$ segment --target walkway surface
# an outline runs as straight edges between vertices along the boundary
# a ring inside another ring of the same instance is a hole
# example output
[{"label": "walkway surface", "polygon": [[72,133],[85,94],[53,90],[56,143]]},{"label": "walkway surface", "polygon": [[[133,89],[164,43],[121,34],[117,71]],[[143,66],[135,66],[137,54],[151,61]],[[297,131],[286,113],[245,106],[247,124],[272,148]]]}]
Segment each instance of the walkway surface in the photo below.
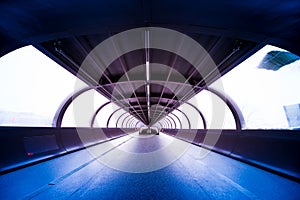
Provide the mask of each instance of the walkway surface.
[{"label": "walkway surface", "polygon": [[251,199],[300,199],[300,184],[249,165],[187,143],[164,134],[149,136],[139,136],[135,133],[117,139],[35,165],[4,175],[0,177],[0,199],[7,199],[125,199]]}]

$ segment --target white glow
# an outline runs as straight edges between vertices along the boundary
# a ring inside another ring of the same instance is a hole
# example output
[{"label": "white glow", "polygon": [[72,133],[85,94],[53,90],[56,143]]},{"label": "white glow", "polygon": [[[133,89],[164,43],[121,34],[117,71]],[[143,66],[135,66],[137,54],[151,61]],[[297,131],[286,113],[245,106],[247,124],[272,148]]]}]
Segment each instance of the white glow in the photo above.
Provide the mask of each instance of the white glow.
[{"label": "white glow", "polygon": [[[222,77],[219,81],[222,81],[226,93],[237,103],[243,114],[246,122],[246,128],[257,129],[264,128],[269,129],[288,128],[287,120],[284,111],[283,106],[293,104],[300,103],[300,94],[298,87],[300,84],[300,61],[293,62],[283,67],[276,71],[257,68],[257,67],[266,54],[271,51],[285,51],[285,50],[269,45],[267,45],[257,52],[252,56],[235,68]],[[213,83],[211,87],[216,86]]]},{"label": "white glow", "polygon": [[146,61],[146,78],[147,84],[150,80],[150,70],[149,65],[150,65],[149,61]]},{"label": "white glow", "polygon": [[[0,105],[0,112],[5,113],[1,115],[0,124],[8,126],[51,126],[51,125],[55,112],[66,97],[73,93],[75,82],[77,78],[32,46],[27,46],[16,50],[0,58],[0,82],[1,80],[0,89],[1,94]],[[82,86],[86,85],[82,82],[81,82]]]}]

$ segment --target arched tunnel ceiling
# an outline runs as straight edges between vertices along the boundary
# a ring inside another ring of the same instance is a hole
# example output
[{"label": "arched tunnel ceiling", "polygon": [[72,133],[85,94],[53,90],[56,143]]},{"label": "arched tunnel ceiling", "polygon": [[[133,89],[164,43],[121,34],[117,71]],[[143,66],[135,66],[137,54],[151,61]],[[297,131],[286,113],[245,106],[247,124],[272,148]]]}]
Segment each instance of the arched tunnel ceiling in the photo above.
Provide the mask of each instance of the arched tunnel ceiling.
[{"label": "arched tunnel ceiling", "polygon": [[[141,27],[161,27],[176,30],[194,39],[207,51],[215,63],[221,75],[227,72],[252,54],[259,48],[268,43],[284,48],[299,55],[300,9],[300,2],[291,0],[285,1],[264,0],[256,1],[241,1],[237,0],[227,1],[218,0],[206,1],[189,0],[185,1],[154,1],[146,0],[118,1],[114,0],[106,1],[59,1],[47,0],[43,1],[30,0],[26,1],[10,1],[0,3],[0,37],[0,56],[26,44],[32,44],[72,73],[76,75],[83,61],[93,48],[109,37],[126,30]],[[96,72],[86,71],[79,77],[91,86],[103,85],[98,91],[109,99],[114,100],[116,104],[126,109],[145,124],[153,124],[163,117],[165,113],[169,113],[215,80],[218,76],[210,75],[212,71],[205,71],[205,65],[200,68],[204,71],[200,74],[195,72],[193,65],[183,58],[171,52],[155,49],[138,49],[122,55],[108,66],[100,80],[93,78]],[[145,65],[147,54],[151,64],[149,85],[151,93],[149,101],[147,96],[146,69],[138,66]],[[192,95],[187,95],[187,91],[193,90]],[[134,68],[134,77],[129,73]],[[207,76],[203,83],[203,74]],[[186,81],[181,81],[179,77],[183,77]],[[235,49],[239,50],[232,54]]]}]

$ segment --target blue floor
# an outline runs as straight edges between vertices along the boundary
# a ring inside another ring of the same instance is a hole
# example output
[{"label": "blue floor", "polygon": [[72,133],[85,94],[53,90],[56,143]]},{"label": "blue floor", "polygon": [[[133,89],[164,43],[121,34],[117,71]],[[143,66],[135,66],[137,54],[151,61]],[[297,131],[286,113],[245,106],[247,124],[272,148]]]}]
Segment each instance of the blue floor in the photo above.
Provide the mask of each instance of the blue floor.
[{"label": "blue floor", "polygon": [[192,145],[163,134],[150,137],[139,137],[134,134],[120,138],[108,143],[104,143],[90,148],[29,167],[4,175],[0,177],[0,199],[120,199],[300,199],[300,184],[254,167]]}]

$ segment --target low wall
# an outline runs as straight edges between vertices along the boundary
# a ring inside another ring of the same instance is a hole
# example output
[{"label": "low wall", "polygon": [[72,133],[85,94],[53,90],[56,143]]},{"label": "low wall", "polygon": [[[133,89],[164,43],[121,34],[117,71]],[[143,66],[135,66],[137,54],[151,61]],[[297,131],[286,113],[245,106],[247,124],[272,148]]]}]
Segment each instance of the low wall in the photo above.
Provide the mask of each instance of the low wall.
[{"label": "low wall", "polygon": [[[300,161],[299,157],[300,147],[300,130],[244,130],[240,131],[232,130],[188,130],[164,129],[162,132],[180,139],[190,142],[194,144],[214,151],[239,160],[271,171],[290,178],[300,181]],[[207,134],[210,134],[210,137],[216,137],[220,136],[216,144],[213,145],[206,141]]]},{"label": "low wall", "polygon": [[61,128],[25,127],[0,127],[0,172],[1,174],[32,164],[68,153],[82,149],[89,146],[114,139],[135,131],[135,129],[104,128]]}]

